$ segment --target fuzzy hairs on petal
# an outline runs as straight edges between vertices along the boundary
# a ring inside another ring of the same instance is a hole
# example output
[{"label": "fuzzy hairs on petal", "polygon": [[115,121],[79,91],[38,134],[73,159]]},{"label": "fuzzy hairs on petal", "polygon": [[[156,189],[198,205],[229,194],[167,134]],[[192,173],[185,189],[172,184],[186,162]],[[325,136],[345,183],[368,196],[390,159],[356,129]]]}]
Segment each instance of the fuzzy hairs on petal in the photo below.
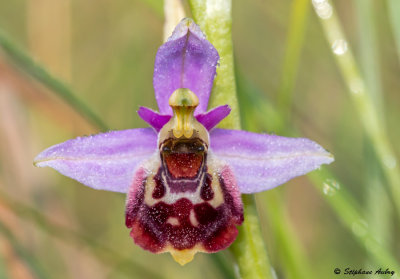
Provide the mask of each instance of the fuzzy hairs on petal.
[{"label": "fuzzy hairs on petal", "polygon": [[34,164],[39,167],[50,167],[67,176],[95,189],[126,193],[131,184],[136,167],[144,160],[150,157],[157,149],[157,135],[152,128],[144,128],[140,129],[136,129],[117,131],[113,131],[85,137],[80,137],[52,146],[41,153],[34,159]]},{"label": "fuzzy hairs on petal", "polygon": [[273,135],[261,134],[253,133],[245,131],[234,130],[214,129],[210,134],[210,146],[215,155],[219,158],[225,161],[233,168],[239,188],[242,193],[253,193],[267,190],[282,184],[297,176],[303,175],[319,167],[323,164],[329,164],[334,160],[332,155],[315,142],[305,138],[290,138]]}]

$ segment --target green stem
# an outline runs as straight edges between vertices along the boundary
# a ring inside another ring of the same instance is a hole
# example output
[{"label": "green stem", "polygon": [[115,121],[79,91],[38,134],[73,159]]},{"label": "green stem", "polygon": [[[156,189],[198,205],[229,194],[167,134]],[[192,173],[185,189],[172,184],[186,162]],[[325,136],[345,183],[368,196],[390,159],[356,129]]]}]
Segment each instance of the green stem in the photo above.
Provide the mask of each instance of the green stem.
[{"label": "green stem", "polygon": [[300,54],[302,49],[307,21],[309,12],[310,0],[294,0],[292,6],[289,29],[288,38],[286,44],[286,50],[282,69],[280,85],[278,95],[278,107],[280,112],[282,112],[282,119],[285,124],[289,122],[294,89],[300,58]]},{"label": "green stem", "polygon": [[267,255],[259,224],[260,223],[257,212],[255,201],[253,195],[242,195],[242,198],[245,211],[245,221],[239,231],[238,237],[230,249],[237,261],[240,273],[240,278],[249,279],[253,279],[260,278],[264,279],[273,278],[272,271]]},{"label": "green stem", "polygon": [[396,0],[387,0],[387,4],[389,17],[391,24],[392,29],[395,42],[397,47],[397,51],[399,60],[400,60],[400,18],[398,13],[400,10],[400,1]]},{"label": "green stem", "polygon": [[[220,125],[220,127],[232,129],[240,129],[240,125],[239,108],[236,94],[236,90],[231,32],[231,0],[225,0],[217,1],[209,0],[190,0],[189,2],[193,16],[195,20],[206,34],[208,39],[216,48],[220,56],[220,65],[217,69],[217,75],[214,83],[213,92],[210,103],[210,108],[223,104],[229,104],[232,109],[231,114]],[[272,271],[268,259],[264,243],[262,237],[254,197],[243,195],[244,213],[244,223],[239,229],[239,234],[238,238],[231,247],[231,250],[238,263],[240,276],[245,279],[253,279],[260,278],[264,279],[273,278]]]},{"label": "green stem", "polygon": [[379,62],[379,55],[377,25],[377,20],[375,13],[377,3],[373,0],[358,0],[355,2],[357,10],[359,41],[359,54],[360,58],[361,72],[368,88],[368,92],[380,115],[382,114],[383,108],[381,74]]},{"label": "green stem", "polygon": [[[368,88],[367,94],[369,94],[379,113],[382,117],[384,110],[383,104],[381,74],[379,60],[380,60],[377,27],[377,19],[375,13],[378,2],[371,0],[356,0],[356,7],[358,22],[359,44],[359,51],[361,71]],[[389,248],[390,232],[392,228],[391,220],[392,214],[392,209],[388,195],[384,185],[383,177],[379,169],[379,164],[376,159],[370,140],[366,139],[364,149],[366,168],[366,177],[364,181],[366,192],[366,200],[367,220],[370,228],[383,247]],[[378,203],[375,201],[378,195],[383,202]]]},{"label": "green stem", "polygon": [[10,60],[14,63],[24,72],[41,83],[59,96],[85,118],[102,131],[108,130],[107,126],[96,113],[93,112],[88,105],[87,105],[66,85],[47,71],[46,69],[37,63],[27,54],[22,50],[13,42],[0,30],[0,47]]},{"label": "green stem", "polygon": [[[374,104],[371,97],[367,92],[366,85],[360,74],[352,53],[347,44],[347,41],[342,29],[341,25],[331,4],[328,0],[316,2],[314,6],[319,17],[327,40],[332,47],[337,65],[344,80],[366,133],[372,143],[379,162],[388,181],[394,203],[400,217],[400,169],[396,160],[394,151],[390,144],[384,123],[379,116],[377,107]],[[331,12],[327,13],[328,9]]]}]

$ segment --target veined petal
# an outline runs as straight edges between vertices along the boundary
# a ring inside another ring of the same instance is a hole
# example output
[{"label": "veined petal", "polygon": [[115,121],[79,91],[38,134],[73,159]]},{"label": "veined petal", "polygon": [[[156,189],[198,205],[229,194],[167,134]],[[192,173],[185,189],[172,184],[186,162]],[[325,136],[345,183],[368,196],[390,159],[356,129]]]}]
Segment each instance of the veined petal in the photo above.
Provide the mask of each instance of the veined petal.
[{"label": "veined petal", "polygon": [[159,132],[164,125],[170,120],[171,116],[169,115],[163,115],[146,107],[140,107],[137,113],[140,117],[150,125],[158,132]]},{"label": "veined petal", "polygon": [[244,131],[232,130],[214,129],[210,134],[210,146],[213,152],[221,159],[225,161],[233,168],[239,188],[242,193],[254,193],[270,189],[284,183],[289,180],[297,176],[302,175],[317,168],[322,164],[329,164],[334,160],[332,155],[326,151],[318,144],[306,138],[288,138],[279,136],[263,134],[258,134]]},{"label": "veined petal", "polygon": [[200,114],[196,115],[196,119],[208,130],[210,130],[213,128],[221,121],[227,116],[228,116],[231,110],[229,106],[227,105],[222,105],[224,106],[219,106],[205,113]]},{"label": "veined petal", "polygon": [[132,183],[134,172],[139,163],[148,158],[157,150],[157,134],[150,128],[144,128],[119,131],[113,131],[86,137],[79,137],[51,147],[39,154],[34,160],[34,164],[39,167],[51,167],[63,174],[95,189],[105,190],[126,193]]},{"label": "veined petal", "polygon": [[206,40],[205,36],[197,25],[190,19],[186,18],[180,22],[167,42],[160,47],[156,55],[153,82],[156,98],[159,108],[160,113],[172,115],[172,111],[168,103],[169,98],[174,91],[179,88],[187,88],[194,92],[199,99],[199,105],[196,109],[195,114],[205,112],[207,108],[209,96],[211,91],[219,57],[218,53],[211,43]]}]

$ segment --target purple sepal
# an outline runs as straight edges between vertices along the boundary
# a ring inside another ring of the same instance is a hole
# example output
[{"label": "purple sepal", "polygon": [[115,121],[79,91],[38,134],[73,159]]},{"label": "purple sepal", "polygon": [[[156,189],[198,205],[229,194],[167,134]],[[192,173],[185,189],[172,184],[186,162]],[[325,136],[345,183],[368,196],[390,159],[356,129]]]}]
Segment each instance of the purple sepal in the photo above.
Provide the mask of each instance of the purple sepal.
[{"label": "purple sepal", "polygon": [[171,116],[169,115],[163,115],[146,107],[140,107],[138,111],[137,112],[140,117],[151,126],[158,132],[159,132],[164,125],[170,120]]},{"label": "purple sepal", "polygon": [[156,55],[153,82],[156,98],[159,108],[161,114],[172,115],[172,111],[168,103],[170,95],[178,88],[187,88],[194,92],[199,99],[199,105],[196,109],[196,114],[206,112],[208,103],[219,58],[218,52],[211,43],[206,40],[205,36],[197,25],[190,19],[186,18],[180,22],[167,42],[160,47]]},{"label": "purple sepal", "polygon": [[228,116],[231,110],[231,108],[227,105],[222,105],[224,106],[219,106],[205,113],[202,113],[195,116],[198,121],[208,130],[210,130],[213,128],[221,121],[227,116]]},{"label": "purple sepal", "polygon": [[63,174],[80,182],[92,188],[97,189],[126,193],[130,187],[136,167],[144,160],[149,158],[157,149],[157,135],[152,128],[143,128],[141,129],[135,129],[109,132],[86,137],[79,137],[51,147],[39,154],[34,161],[35,165],[41,167],[51,167]]},{"label": "purple sepal", "polygon": [[239,188],[242,193],[254,193],[270,189],[284,183],[289,180],[297,176],[303,175],[319,167],[323,164],[329,164],[334,160],[332,155],[326,151],[318,144],[308,139],[302,138],[289,138],[273,135],[251,133],[246,131],[215,129],[210,134],[210,144],[211,149],[218,157],[226,162],[233,168]]}]

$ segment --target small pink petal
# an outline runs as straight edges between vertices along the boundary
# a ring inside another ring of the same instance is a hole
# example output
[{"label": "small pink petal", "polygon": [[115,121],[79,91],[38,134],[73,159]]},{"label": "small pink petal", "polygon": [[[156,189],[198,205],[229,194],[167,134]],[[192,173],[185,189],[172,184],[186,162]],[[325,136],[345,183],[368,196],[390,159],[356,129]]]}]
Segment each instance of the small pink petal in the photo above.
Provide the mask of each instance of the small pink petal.
[{"label": "small pink petal", "polygon": [[137,113],[138,113],[139,116],[151,126],[158,132],[159,132],[164,125],[170,120],[171,116],[169,115],[163,115],[146,107],[140,107]]},{"label": "small pink petal", "polygon": [[224,106],[219,106],[207,112],[199,114],[195,116],[198,121],[208,130],[210,130],[213,128],[221,121],[227,116],[228,116],[231,110],[229,106],[227,105],[222,105]]}]

